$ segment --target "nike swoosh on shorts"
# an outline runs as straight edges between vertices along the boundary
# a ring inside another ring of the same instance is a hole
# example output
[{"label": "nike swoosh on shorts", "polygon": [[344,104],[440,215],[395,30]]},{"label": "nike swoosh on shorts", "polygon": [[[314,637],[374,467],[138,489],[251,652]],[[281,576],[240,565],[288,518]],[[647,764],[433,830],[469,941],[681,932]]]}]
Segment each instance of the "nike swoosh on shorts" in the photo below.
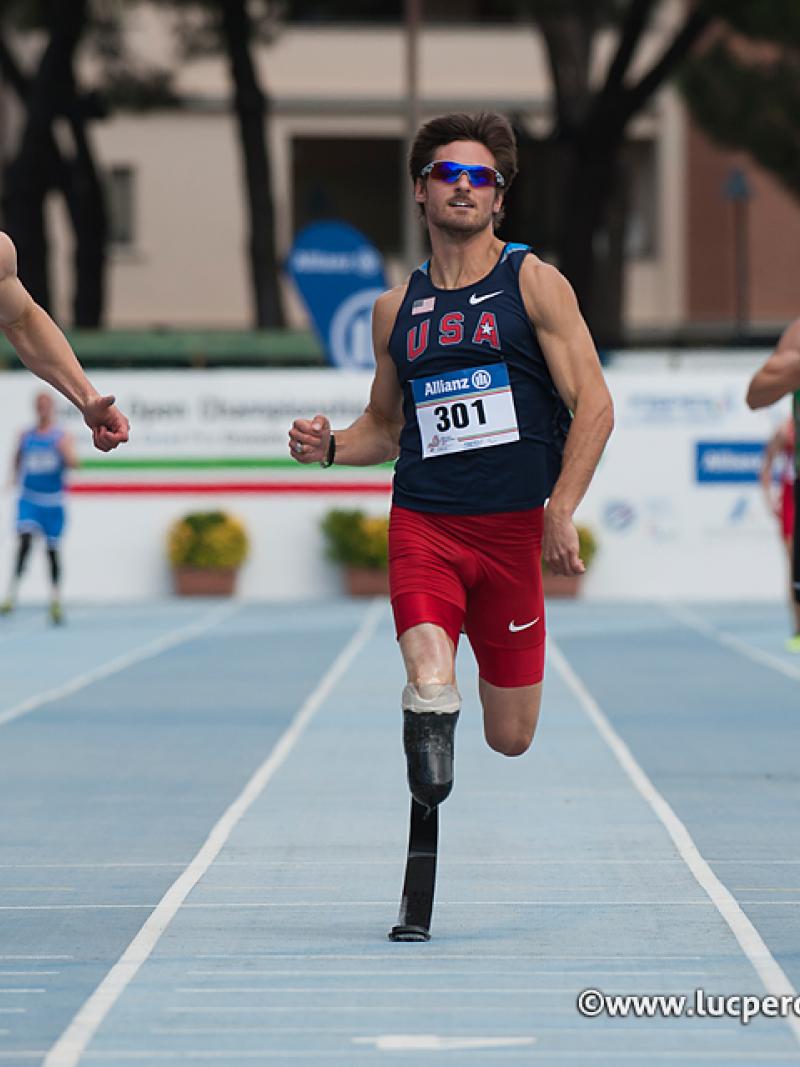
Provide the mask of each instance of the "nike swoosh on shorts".
[{"label": "nike swoosh on shorts", "polygon": [[527,629],[539,622],[540,616],[530,622],[520,625],[516,625],[513,620],[509,624],[508,628],[510,632],[519,632]]}]

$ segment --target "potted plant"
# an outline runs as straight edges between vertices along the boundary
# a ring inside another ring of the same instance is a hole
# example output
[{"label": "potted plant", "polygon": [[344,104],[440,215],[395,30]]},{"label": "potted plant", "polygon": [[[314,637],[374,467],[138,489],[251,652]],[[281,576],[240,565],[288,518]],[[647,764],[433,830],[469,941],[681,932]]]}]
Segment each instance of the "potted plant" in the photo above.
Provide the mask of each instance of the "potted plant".
[{"label": "potted plant", "polygon": [[348,593],[353,596],[365,596],[388,595],[388,517],[369,517],[362,510],[333,509],[324,516],[321,527],[326,543],[328,558],[342,565],[345,584]]},{"label": "potted plant", "polygon": [[229,596],[234,592],[238,569],[247,556],[249,545],[245,528],[239,520],[221,511],[189,513],[172,525],[168,535],[168,554],[173,570],[175,592],[180,595]]},{"label": "potted plant", "polygon": [[[558,575],[551,573],[543,560],[542,567],[543,589],[545,597],[549,598],[558,597],[575,597],[579,594],[584,575]],[[592,530],[584,525],[576,524],[579,541],[579,556],[583,561],[587,572],[597,551],[597,540]]]}]

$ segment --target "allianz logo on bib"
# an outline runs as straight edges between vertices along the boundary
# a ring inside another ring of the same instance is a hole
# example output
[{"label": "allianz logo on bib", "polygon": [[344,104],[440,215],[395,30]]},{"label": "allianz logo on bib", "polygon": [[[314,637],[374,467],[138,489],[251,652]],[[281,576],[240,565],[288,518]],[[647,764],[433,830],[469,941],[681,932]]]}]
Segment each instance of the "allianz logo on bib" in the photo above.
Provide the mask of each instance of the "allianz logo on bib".
[{"label": "allianz logo on bib", "polygon": [[492,377],[491,372],[483,368],[479,368],[470,376],[443,378],[429,380],[424,383],[424,397],[428,397],[469,391],[471,385],[473,389],[483,391],[490,387],[492,383]]}]

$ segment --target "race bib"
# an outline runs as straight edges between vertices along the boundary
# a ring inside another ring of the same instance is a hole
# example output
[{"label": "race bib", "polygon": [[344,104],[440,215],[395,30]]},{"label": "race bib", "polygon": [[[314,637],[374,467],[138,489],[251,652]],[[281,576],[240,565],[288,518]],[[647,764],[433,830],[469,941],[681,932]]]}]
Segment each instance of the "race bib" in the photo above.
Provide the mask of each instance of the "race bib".
[{"label": "race bib", "polygon": [[421,439],[423,459],[450,453],[495,446],[520,439],[507,365],[499,364],[448,373],[411,381]]}]

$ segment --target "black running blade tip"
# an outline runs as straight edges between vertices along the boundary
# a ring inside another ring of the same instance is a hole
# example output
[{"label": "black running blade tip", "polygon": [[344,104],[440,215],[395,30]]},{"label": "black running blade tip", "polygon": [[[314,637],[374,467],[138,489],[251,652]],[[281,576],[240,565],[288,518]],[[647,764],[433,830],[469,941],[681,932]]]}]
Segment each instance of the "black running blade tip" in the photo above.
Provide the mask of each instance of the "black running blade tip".
[{"label": "black running blade tip", "polygon": [[388,935],[389,939],[395,942],[425,942],[430,940],[430,934],[428,930],[422,926],[412,925],[395,925]]}]

